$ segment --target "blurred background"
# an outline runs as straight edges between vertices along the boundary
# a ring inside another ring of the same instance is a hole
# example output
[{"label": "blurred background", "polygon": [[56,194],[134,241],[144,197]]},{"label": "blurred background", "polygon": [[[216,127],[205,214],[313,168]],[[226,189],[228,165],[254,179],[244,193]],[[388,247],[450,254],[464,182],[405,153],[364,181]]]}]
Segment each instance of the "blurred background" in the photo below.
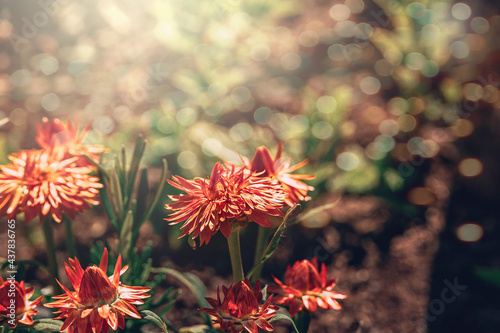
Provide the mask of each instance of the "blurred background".
[{"label": "blurred background", "polygon": [[[330,274],[338,279],[338,289],[349,294],[342,311],[317,312],[312,332],[498,332],[500,300],[500,191],[500,112],[500,15],[495,1],[315,0],[151,0],[139,2],[128,0],[0,0],[0,121],[7,116],[12,121],[0,127],[0,164],[6,164],[9,153],[36,147],[33,130],[43,117],[69,119],[92,124],[86,143],[106,145],[111,155],[123,146],[131,148],[140,132],[149,140],[144,163],[150,167],[152,187],[159,184],[161,158],[168,160],[169,173],[186,177],[207,176],[216,160],[239,162],[239,155],[251,158],[256,148],[264,144],[274,153],[279,142],[283,142],[285,154],[297,163],[307,158],[310,162],[297,173],[314,174],[312,200],[303,204],[304,209],[319,208],[288,229],[277,255],[264,270],[264,278],[271,281],[271,273],[280,277],[288,263],[315,256],[330,265]],[[200,251],[193,251],[184,239],[178,240],[178,228],[166,225],[164,205],[175,190],[167,185],[163,201],[141,232],[141,242],[154,242],[153,260],[159,265],[170,260],[184,270],[197,270],[212,290],[231,273],[221,235]],[[74,228],[79,248],[86,249],[92,242],[113,239],[112,230],[100,209],[79,217]],[[37,228],[24,225],[19,251],[23,259],[45,260]],[[35,268],[27,273],[35,285],[48,277]],[[250,226],[243,240],[248,239],[247,263],[252,261],[251,237],[256,231]],[[60,239],[61,261],[65,260],[64,241]]]}]

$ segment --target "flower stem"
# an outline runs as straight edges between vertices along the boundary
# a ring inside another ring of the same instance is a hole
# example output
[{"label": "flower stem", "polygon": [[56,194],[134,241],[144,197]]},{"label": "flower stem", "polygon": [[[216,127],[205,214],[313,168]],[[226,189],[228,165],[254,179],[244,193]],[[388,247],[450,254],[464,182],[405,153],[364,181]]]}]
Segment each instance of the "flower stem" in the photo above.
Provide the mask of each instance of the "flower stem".
[{"label": "flower stem", "polygon": [[[255,251],[254,262],[254,266],[258,265],[260,262],[263,254],[266,248],[266,243],[269,229],[261,226],[258,227],[258,232]],[[251,282],[256,282],[260,277],[263,267],[263,265],[260,265],[255,271],[252,275],[251,279],[253,281]]]},{"label": "flower stem", "polygon": [[303,333],[307,333],[310,325],[311,317],[310,312],[306,310],[302,310],[295,315],[294,320],[299,332]]},{"label": "flower stem", "polygon": [[232,230],[228,238],[227,238],[233,274],[234,282],[244,281],[244,276],[242,263],[241,256],[241,251],[239,233],[240,226],[235,226]]},{"label": "flower stem", "polygon": [[72,223],[73,223],[68,217],[64,217],[65,230],[66,234],[66,239],[69,257],[70,258],[74,258],[77,256],[77,252],[76,248],[75,239],[72,229]]},{"label": "flower stem", "polygon": [[45,238],[46,245],[49,270],[52,276],[52,283],[54,295],[60,292],[60,288],[56,280],[59,279],[58,272],[58,268],[56,256],[56,252],[53,231],[52,220],[50,217],[46,217],[43,222],[42,226]]}]

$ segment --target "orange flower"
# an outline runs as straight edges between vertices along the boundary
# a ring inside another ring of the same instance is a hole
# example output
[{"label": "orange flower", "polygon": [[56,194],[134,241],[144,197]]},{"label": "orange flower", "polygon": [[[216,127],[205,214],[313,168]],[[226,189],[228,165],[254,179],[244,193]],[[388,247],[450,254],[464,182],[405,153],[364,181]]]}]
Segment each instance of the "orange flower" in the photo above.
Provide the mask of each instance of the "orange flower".
[{"label": "orange flower", "polygon": [[214,317],[213,322],[220,325],[221,331],[226,332],[237,333],[246,331],[252,333],[258,333],[259,328],[268,331],[274,331],[273,326],[267,321],[277,314],[278,307],[271,304],[272,298],[272,294],[263,305],[260,305],[263,300],[263,295],[261,291],[261,282],[258,280],[252,290],[250,280],[246,279],[244,281],[240,281],[228,288],[222,286],[224,299],[221,301],[219,287],[217,291],[217,300],[212,298],[205,298],[212,308],[204,308],[200,310]]},{"label": "orange flower", "polygon": [[242,168],[233,167],[228,168],[217,162],[213,169],[210,179],[196,178],[190,181],[178,176],[173,176],[173,181],[167,181],[173,186],[186,192],[186,194],[168,196],[175,202],[166,206],[166,208],[174,211],[167,220],[175,224],[185,221],[181,228],[183,230],[182,237],[188,234],[193,234],[193,238],[200,236],[200,244],[208,243],[211,237],[220,229],[226,238],[230,235],[232,225],[231,221],[245,216],[262,226],[271,227],[271,222],[268,215],[283,216],[282,209],[286,195],[279,185],[275,184],[268,178],[260,178]]},{"label": "orange flower", "polygon": [[342,308],[336,299],[345,299],[347,295],[333,291],[335,284],[335,278],[327,279],[328,272],[324,263],[322,263],[321,272],[318,271],[318,263],[317,258],[313,258],[312,262],[308,260],[297,261],[292,267],[288,266],[285,275],[285,284],[273,276],[274,280],[280,286],[271,288],[270,291],[282,294],[276,297],[274,304],[290,306],[290,315],[293,316],[305,307],[308,311],[313,312],[317,310],[318,306],[325,309],[331,308],[338,310]]},{"label": "orange flower", "polygon": [[62,219],[63,212],[73,220],[76,213],[90,208],[90,204],[97,205],[98,189],[103,186],[99,182],[99,178],[87,174],[92,171],[92,167],[78,167],[74,165],[76,157],[65,159],[62,151],[57,152],[33,151],[23,151],[9,157],[13,164],[5,166],[0,166],[0,216],[7,214],[12,217],[16,216],[18,212],[24,212],[26,222],[31,221],[37,214],[42,219],[49,214],[59,223]]},{"label": "orange flower", "polygon": [[258,177],[270,177],[278,181],[288,195],[285,201],[289,206],[293,206],[300,201],[307,201],[311,199],[307,194],[308,191],[313,191],[314,187],[308,185],[301,181],[303,179],[312,179],[316,177],[313,175],[304,175],[290,174],[294,171],[305,165],[308,161],[307,159],[291,167],[289,158],[284,160],[281,156],[282,150],[282,144],[280,143],[274,159],[272,157],[269,150],[266,147],[262,146],[258,148],[251,162],[246,158],[242,158],[246,168],[254,172],[260,173]]},{"label": "orange flower", "polygon": [[82,143],[90,128],[90,124],[86,126],[80,133],[78,127],[78,120],[74,124],[69,120],[65,123],[58,119],[49,120],[46,118],[42,118],[42,125],[37,125],[37,135],[36,140],[40,147],[46,150],[59,149],[64,150],[66,154],[65,158],[77,156],[78,158],[78,165],[83,166],[92,165],[87,159],[81,156],[83,152],[97,162],[99,159],[98,155],[104,152],[104,147],[100,145],[84,146]]},{"label": "orange flower", "polygon": [[34,309],[41,303],[43,296],[40,297],[33,301],[30,301],[34,291],[33,287],[29,288],[25,288],[24,280],[20,282],[8,280],[4,281],[0,276],[0,326],[6,323],[11,327],[15,328],[19,322],[26,325],[32,325],[33,321],[32,316],[36,315],[38,311]]},{"label": "orange flower", "polygon": [[60,330],[61,332],[68,329],[68,333],[106,333],[109,329],[116,331],[118,327],[125,329],[125,317],[141,318],[135,306],[145,303],[141,300],[151,296],[145,293],[152,289],[148,287],[138,287],[122,285],[119,280],[121,275],[127,270],[128,266],[121,268],[122,262],[121,256],[119,256],[112,276],[107,277],[108,252],[105,248],[98,268],[94,265],[83,270],[77,259],[69,259],[69,265],[65,263],[66,273],[75,291],[69,290],[59,283],[65,293],[55,297],[56,301],[44,305],[47,307],[60,309],[54,313],[61,314],[55,319],[66,319]]}]

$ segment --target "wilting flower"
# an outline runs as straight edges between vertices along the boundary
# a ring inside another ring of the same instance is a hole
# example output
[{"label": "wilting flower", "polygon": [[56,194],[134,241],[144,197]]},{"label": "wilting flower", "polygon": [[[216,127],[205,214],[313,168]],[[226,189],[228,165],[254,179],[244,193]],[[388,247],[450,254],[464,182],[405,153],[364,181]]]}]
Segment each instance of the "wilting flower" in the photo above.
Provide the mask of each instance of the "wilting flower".
[{"label": "wilting flower", "polygon": [[244,216],[264,227],[271,227],[271,222],[268,215],[283,216],[282,209],[286,195],[280,186],[274,183],[268,178],[259,178],[244,168],[226,167],[218,162],[213,168],[210,179],[196,178],[190,181],[178,176],[173,176],[173,181],[167,181],[173,186],[188,193],[186,194],[168,196],[175,202],[166,206],[166,208],[174,211],[167,220],[175,224],[185,221],[181,228],[183,232],[181,237],[191,233],[193,238],[200,236],[200,244],[208,243],[212,235],[220,229],[226,238],[230,235],[232,225],[231,221]]},{"label": "wilting flower", "polygon": [[229,287],[222,286],[223,296],[223,300],[221,301],[219,287],[217,291],[217,299],[207,298],[206,299],[212,308],[204,308],[200,310],[213,316],[213,322],[220,325],[221,330],[225,332],[237,333],[246,331],[252,333],[258,333],[259,328],[268,331],[273,331],[273,326],[267,321],[277,314],[278,307],[271,304],[272,294],[262,306],[263,296],[261,289],[261,281],[257,282],[252,290],[250,281],[247,279],[244,281],[240,281]]},{"label": "wilting flower", "polygon": [[109,329],[116,331],[118,327],[125,329],[125,317],[141,318],[135,306],[145,303],[141,300],[151,296],[145,293],[152,288],[121,285],[120,280],[121,275],[127,270],[128,266],[121,268],[122,262],[121,256],[119,256],[112,276],[107,277],[108,252],[105,248],[98,268],[94,265],[83,270],[77,259],[69,259],[69,265],[65,263],[66,273],[73,287],[74,291],[69,290],[59,283],[65,293],[55,297],[56,301],[46,304],[47,307],[60,309],[54,313],[61,314],[55,319],[65,319],[60,331],[68,329],[68,333],[106,333]]},{"label": "wilting flower", "polygon": [[316,177],[313,175],[290,174],[294,171],[305,165],[308,161],[307,159],[293,166],[290,165],[290,159],[285,159],[281,158],[282,148],[281,142],[278,147],[278,150],[274,158],[271,156],[270,152],[266,147],[262,146],[258,148],[251,162],[247,158],[242,158],[246,168],[258,173],[260,177],[269,177],[279,182],[288,195],[285,201],[290,207],[296,204],[300,201],[306,201],[312,199],[307,194],[308,191],[313,191],[314,187],[308,185],[301,181],[304,179],[312,179]]},{"label": "wilting flower", "polygon": [[30,299],[33,295],[34,291],[34,287],[26,288],[25,287],[24,281],[19,282],[12,280],[8,280],[4,281],[0,276],[0,326],[5,323],[14,328],[20,323],[27,325],[32,325],[33,321],[32,316],[36,315],[38,311],[34,309],[41,303],[43,296],[40,297],[31,302]]},{"label": "wilting flower", "polygon": [[12,164],[5,166],[0,166],[0,216],[6,214],[12,217],[16,216],[18,212],[24,212],[26,222],[31,221],[37,214],[42,219],[49,214],[59,223],[62,219],[62,212],[73,220],[76,213],[91,208],[89,204],[98,205],[97,197],[102,186],[99,182],[99,178],[91,176],[92,167],[78,167],[73,164],[78,157],[63,159],[62,152],[33,151],[23,151],[9,157]]},{"label": "wilting flower", "polygon": [[290,307],[290,315],[293,316],[305,307],[308,311],[313,312],[317,310],[318,306],[325,309],[331,308],[338,310],[342,308],[336,299],[344,299],[348,296],[342,293],[333,291],[335,284],[335,278],[327,279],[327,269],[324,263],[322,263],[321,271],[318,270],[318,263],[317,258],[313,258],[312,262],[308,260],[297,261],[292,267],[288,266],[285,275],[285,283],[283,283],[275,277],[273,277],[279,287],[270,288],[270,291],[280,293],[276,298],[274,303],[280,305],[285,305]]},{"label": "wilting flower", "polygon": [[36,140],[42,149],[49,150],[60,149],[65,151],[65,158],[77,156],[78,157],[78,161],[77,165],[81,166],[92,165],[87,159],[80,155],[84,153],[97,162],[99,158],[98,155],[104,152],[104,147],[100,145],[83,145],[83,141],[90,128],[90,124],[81,131],[79,131],[77,120],[74,124],[69,120],[65,123],[58,119],[49,120],[46,118],[42,118],[42,125],[38,124],[36,129],[37,133]]}]

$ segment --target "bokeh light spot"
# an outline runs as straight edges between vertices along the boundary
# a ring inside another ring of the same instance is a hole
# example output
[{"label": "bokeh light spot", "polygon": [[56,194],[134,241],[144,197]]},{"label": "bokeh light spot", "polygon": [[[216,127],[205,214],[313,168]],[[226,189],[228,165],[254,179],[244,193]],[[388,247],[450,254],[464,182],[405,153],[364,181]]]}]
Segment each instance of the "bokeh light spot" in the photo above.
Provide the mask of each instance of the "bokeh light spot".
[{"label": "bokeh light spot", "polygon": [[483,227],[478,224],[474,223],[465,223],[461,225],[456,229],[456,235],[459,240],[468,243],[473,243],[478,241],[482,238],[484,234],[484,230]]},{"label": "bokeh light spot", "polygon": [[479,175],[483,170],[483,164],[479,159],[475,158],[466,158],[461,161],[458,166],[460,174],[461,174],[466,177],[474,177]]},{"label": "bokeh light spot", "polygon": [[229,134],[232,140],[233,140],[237,142],[242,142],[247,140],[251,138],[253,133],[253,128],[249,124],[245,122],[242,122],[235,125],[230,129]]},{"label": "bokeh light spot", "polygon": [[390,119],[385,119],[387,120],[382,121],[379,126],[379,130],[381,134],[389,136],[393,136],[397,135],[399,131],[399,127],[398,123],[394,120]]},{"label": "bokeh light spot", "polygon": [[312,133],[316,138],[324,140],[325,139],[331,138],[333,136],[334,130],[331,124],[326,122],[321,121],[316,123],[312,126]]},{"label": "bokeh light spot", "polygon": [[197,112],[195,109],[191,108],[183,108],[178,111],[176,115],[176,119],[178,123],[184,126],[188,126],[192,124],[196,121],[197,117]]},{"label": "bokeh light spot", "polygon": [[343,170],[348,171],[356,169],[359,165],[360,161],[359,157],[355,154],[351,152],[343,152],[337,156],[336,163],[339,168]]},{"label": "bokeh light spot", "polygon": [[301,33],[298,38],[300,44],[305,47],[313,47],[317,45],[319,41],[320,37],[318,33],[312,30],[306,30]]},{"label": "bokeh light spot", "polygon": [[451,10],[452,14],[456,19],[461,20],[466,20],[470,17],[471,13],[471,9],[470,8],[467,4],[463,3],[457,3],[452,6]]},{"label": "bokeh light spot", "polygon": [[60,105],[60,100],[58,96],[54,93],[48,93],[43,96],[41,100],[41,105],[46,111],[51,112],[57,109]]},{"label": "bokeh light spot", "polygon": [[416,128],[417,122],[415,118],[411,115],[405,114],[403,115],[399,116],[397,121],[399,126],[401,130],[405,132],[409,132]]},{"label": "bokeh light spot", "polygon": [[177,159],[178,165],[185,169],[191,169],[195,167],[197,163],[197,159],[196,155],[192,152],[190,151],[183,151],[178,155]]},{"label": "bokeh light spot", "polygon": [[476,33],[483,34],[489,31],[489,21],[482,17],[475,17],[471,22],[471,29]]},{"label": "bokeh light spot", "polygon": [[454,121],[453,121],[450,127],[450,129],[455,136],[458,137],[466,137],[472,134],[474,130],[474,126],[472,122],[470,120],[466,119],[458,119]]},{"label": "bokeh light spot", "polygon": [[454,41],[450,46],[450,51],[452,56],[456,58],[461,59],[465,58],[469,55],[470,51],[470,49],[468,44],[462,41]]},{"label": "bokeh light spot", "polygon": [[350,17],[351,13],[351,9],[347,6],[343,4],[336,4],[331,7],[329,11],[330,16],[335,20],[339,21],[343,21],[348,19]]},{"label": "bokeh light spot", "polygon": [[316,102],[316,106],[318,110],[324,113],[331,113],[335,111],[337,107],[337,102],[335,98],[331,96],[326,95],[318,98]]},{"label": "bokeh light spot", "polygon": [[368,95],[372,95],[376,94],[380,91],[381,85],[380,81],[376,78],[374,77],[368,76],[364,78],[363,78],[360,83],[360,87],[363,92]]}]

